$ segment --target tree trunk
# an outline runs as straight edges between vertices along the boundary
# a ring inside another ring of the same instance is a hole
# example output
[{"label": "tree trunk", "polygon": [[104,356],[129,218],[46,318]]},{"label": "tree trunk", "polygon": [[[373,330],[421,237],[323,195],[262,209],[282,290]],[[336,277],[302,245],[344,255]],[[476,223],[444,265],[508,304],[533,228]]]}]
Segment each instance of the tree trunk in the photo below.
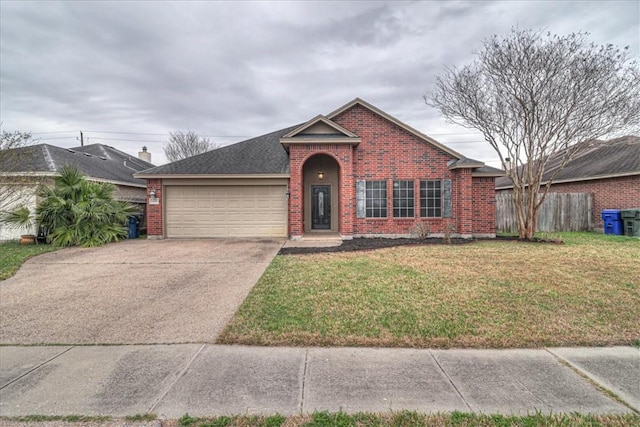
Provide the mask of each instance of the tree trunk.
[{"label": "tree trunk", "polygon": [[525,231],[527,226],[526,222],[526,215],[524,211],[524,206],[522,196],[522,190],[514,186],[514,194],[515,211],[518,223],[519,238],[521,239],[525,238]]}]

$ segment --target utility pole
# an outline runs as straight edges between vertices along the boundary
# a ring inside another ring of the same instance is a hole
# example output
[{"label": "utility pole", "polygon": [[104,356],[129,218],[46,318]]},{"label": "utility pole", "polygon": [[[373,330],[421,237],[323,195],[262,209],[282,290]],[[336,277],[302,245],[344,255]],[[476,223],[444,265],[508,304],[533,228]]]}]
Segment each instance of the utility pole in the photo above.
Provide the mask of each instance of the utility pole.
[{"label": "utility pole", "polygon": [[81,143],[81,147],[85,146],[84,145],[84,142],[83,133],[84,132],[80,131],[80,136],[79,140]]}]

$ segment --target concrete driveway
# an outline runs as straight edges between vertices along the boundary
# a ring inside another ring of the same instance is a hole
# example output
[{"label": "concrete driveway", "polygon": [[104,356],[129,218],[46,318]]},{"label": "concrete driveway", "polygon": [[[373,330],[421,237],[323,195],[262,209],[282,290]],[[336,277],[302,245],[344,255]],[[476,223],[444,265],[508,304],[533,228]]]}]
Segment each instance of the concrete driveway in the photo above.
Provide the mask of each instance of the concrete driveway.
[{"label": "concrete driveway", "polygon": [[25,263],[15,276],[0,283],[0,344],[117,344],[184,343],[213,343],[283,244],[281,240],[251,240],[217,239],[213,240],[129,240],[96,248],[72,248],[38,256]]}]

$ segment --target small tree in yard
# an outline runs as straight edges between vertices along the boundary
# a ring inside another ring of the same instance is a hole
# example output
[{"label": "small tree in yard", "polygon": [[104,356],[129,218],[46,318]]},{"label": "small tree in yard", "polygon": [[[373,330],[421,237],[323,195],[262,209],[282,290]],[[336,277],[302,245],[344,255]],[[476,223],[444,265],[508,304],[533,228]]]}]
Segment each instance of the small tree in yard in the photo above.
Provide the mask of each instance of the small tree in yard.
[{"label": "small tree in yard", "polygon": [[169,133],[169,140],[163,147],[165,155],[168,161],[172,162],[200,154],[210,151],[218,147],[206,137],[202,137],[191,131],[185,133],[180,131],[179,131]]},{"label": "small tree in yard", "polygon": [[[638,131],[640,121],[640,71],[636,62],[629,59],[628,48],[621,49],[610,45],[599,47],[587,41],[587,34],[581,33],[559,36],[532,31],[514,29],[508,37],[494,36],[484,41],[482,49],[473,63],[460,69],[449,68],[437,78],[435,91],[424,98],[427,104],[437,108],[449,120],[462,126],[479,130],[497,153],[508,176],[512,182],[520,238],[532,239],[537,227],[538,211],[555,177],[572,158],[590,148],[590,142],[599,138]],[[544,186],[542,180],[545,169],[549,172]]]},{"label": "small tree in yard", "polygon": [[36,218],[39,224],[48,231],[51,243],[57,246],[97,246],[122,239],[127,235],[126,223],[129,216],[137,213],[137,209],[132,205],[126,202],[114,200],[115,186],[107,183],[88,181],[77,168],[66,166],[61,172],[61,176],[57,177],[53,188],[42,187],[40,193],[42,200],[36,210]]}]

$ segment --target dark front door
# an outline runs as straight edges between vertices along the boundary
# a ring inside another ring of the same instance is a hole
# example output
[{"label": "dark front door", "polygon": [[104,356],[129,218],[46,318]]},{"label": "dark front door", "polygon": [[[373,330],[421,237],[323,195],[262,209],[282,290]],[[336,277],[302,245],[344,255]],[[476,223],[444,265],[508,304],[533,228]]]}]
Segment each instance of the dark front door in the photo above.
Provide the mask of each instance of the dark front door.
[{"label": "dark front door", "polygon": [[312,229],[318,230],[331,229],[331,201],[330,186],[326,185],[311,185],[312,201]]}]

